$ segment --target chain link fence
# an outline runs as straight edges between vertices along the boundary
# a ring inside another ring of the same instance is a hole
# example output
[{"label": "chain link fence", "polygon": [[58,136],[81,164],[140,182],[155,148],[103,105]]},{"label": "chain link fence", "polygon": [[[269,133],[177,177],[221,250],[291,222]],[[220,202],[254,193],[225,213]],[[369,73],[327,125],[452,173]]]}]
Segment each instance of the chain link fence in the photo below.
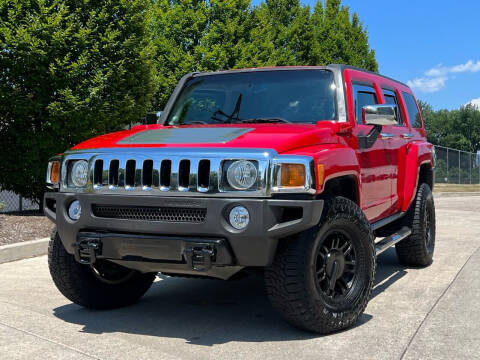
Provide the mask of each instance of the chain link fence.
[{"label": "chain link fence", "polygon": [[27,199],[25,199],[13,192],[7,191],[0,191],[0,213],[17,212],[30,211],[35,210],[39,210],[39,207],[37,203]]},{"label": "chain link fence", "polygon": [[463,151],[441,146],[435,146],[435,150],[437,158],[435,173],[436,179],[436,183],[461,184],[480,184],[480,153],[472,153]]}]

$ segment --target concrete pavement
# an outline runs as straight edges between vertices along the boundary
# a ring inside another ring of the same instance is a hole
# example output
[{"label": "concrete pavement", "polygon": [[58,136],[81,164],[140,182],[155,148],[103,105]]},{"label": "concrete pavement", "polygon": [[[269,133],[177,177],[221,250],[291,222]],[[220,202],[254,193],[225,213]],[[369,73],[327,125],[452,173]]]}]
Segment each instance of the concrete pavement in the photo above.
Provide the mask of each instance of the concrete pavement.
[{"label": "concrete pavement", "polygon": [[436,198],[437,212],[437,241],[433,265],[424,269],[407,268],[398,263],[394,249],[390,249],[379,257],[376,281],[372,298],[359,324],[352,329],[328,336],[318,336],[296,330],[283,322],[272,310],[266,297],[261,277],[253,276],[229,282],[175,278],[159,279],[141,301],[132,307],[104,312],[86,310],[69,302],[57,291],[50,278],[45,256],[0,265],[0,357],[7,359],[211,359],[332,359],[430,359],[480,359],[480,197]]}]

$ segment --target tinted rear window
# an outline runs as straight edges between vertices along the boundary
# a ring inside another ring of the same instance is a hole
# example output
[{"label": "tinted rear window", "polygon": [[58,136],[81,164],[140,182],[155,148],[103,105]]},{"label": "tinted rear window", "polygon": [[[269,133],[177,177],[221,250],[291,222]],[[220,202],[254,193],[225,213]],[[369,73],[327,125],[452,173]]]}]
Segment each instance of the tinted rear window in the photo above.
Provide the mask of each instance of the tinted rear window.
[{"label": "tinted rear window", "polygon": [[384,96],[386,104],[396,105],[396,109],[397,121],[399,125],[404,125],[403,119],[402,117],[402,113],[399,102],[398,102],[396,94],[392,91],[388,90],[384,90]]}]

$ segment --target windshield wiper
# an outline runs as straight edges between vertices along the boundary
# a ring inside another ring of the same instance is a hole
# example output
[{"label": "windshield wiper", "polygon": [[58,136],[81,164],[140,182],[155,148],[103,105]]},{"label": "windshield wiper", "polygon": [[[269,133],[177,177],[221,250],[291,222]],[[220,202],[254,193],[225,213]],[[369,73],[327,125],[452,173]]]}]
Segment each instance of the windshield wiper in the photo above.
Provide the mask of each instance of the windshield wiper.
[{"label": "windshield wiper", "polygon": [[[216,121],[223,123],[229,123],[230,117],[231,116],[225,113],[220,109],[216,110],[210,118],[210,119]],[[226,119],[221,119],[216,115],[220,115],[226,117]]]},{"label": "windshield wiper", "polygon": [[[226,114],[223,110],[219,109],[212,114],[211,118],[212,120],[227,123],[229,119],[231,123],[233,119],[234,120],[239,120],[238,116],[242,99],[242,94],[239,94],[239,95],[236,102],[235,107],[232,113],[230,114]],[[219,115],[226,117],[226,120],[219,119],[218,116]]]},{"label": "windshield wiper", "polygon": [[289,121],[283,118],[277,117],[273,117],[269,118],[260,118],[240,119],[235,122],[242,123],[290,123]]}]

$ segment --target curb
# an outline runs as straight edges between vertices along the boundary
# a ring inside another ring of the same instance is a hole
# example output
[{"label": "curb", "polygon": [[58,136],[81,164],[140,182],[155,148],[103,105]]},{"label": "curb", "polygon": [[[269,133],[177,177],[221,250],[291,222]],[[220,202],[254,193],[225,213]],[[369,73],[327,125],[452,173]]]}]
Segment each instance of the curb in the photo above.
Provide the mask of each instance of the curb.
[{"label": "curb", "polygon": [[480,192],[435,192],[433,193],[434,197],[465,197],[476,196],[480,196]]},{"label": "curb", "polygon": [[23,259],[47,254],[48,248],[48,244],[51,238],[44,238],[40,239],[0,246],[0,264]]}]

